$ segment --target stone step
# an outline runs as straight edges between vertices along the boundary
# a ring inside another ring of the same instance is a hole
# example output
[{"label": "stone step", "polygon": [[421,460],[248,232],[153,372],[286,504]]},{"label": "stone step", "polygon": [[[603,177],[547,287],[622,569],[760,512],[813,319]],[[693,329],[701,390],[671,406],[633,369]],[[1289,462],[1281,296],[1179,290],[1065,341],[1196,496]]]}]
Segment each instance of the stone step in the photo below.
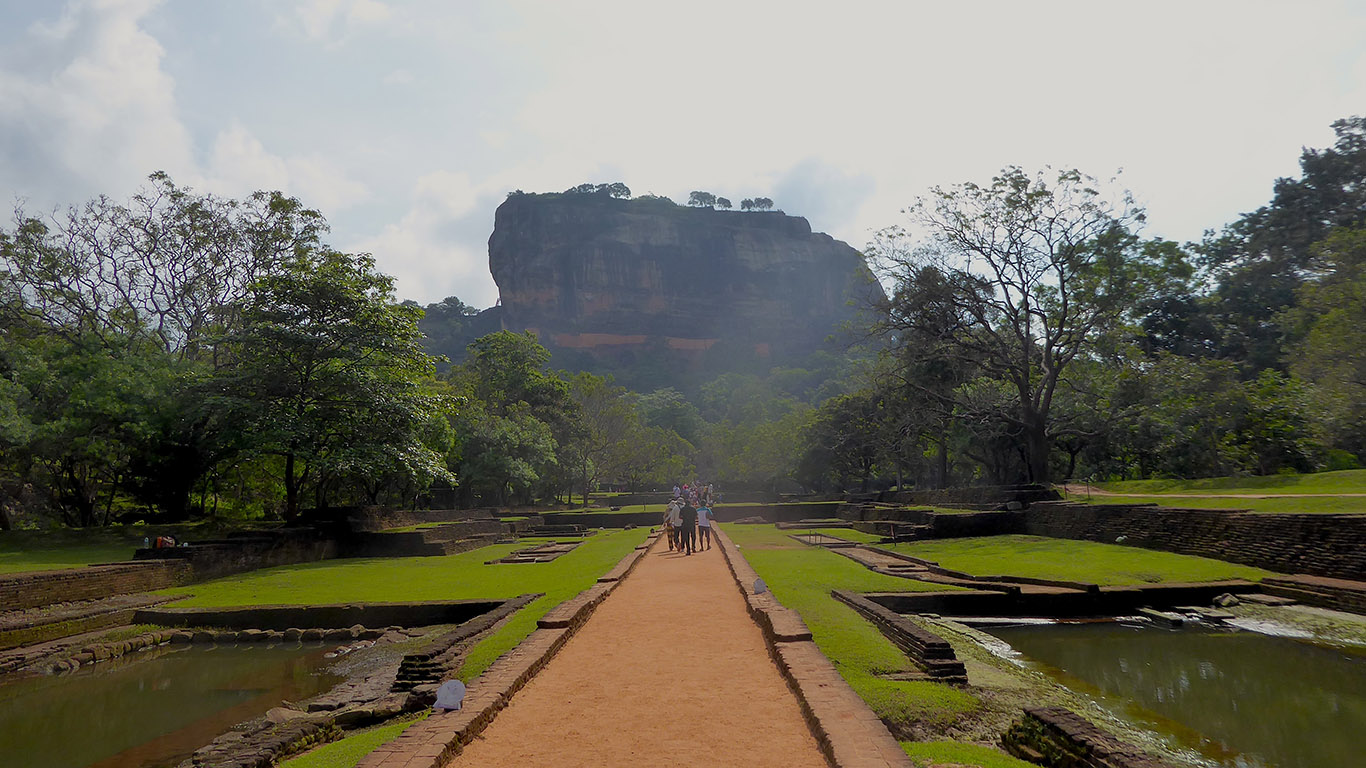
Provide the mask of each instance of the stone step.
[{"label": "stone step", "polygon": [[1184,617],[1179,614],[1166,611],[1162,611],[1150,608],[1139,608],[1138,613],[1152,620],[1159,625],[1169,628],[1180,628],[1184,623]]},{"label": "stone step", "polygon": [[1290,598],[1273,595],[1251,593],[1238,596],[1240,601],[1253,603],[1270,606],[1280,606],[1296,604],[1298,601]]},{"label": "stone step", "polygon": [[1235,614],[1215,608],[1199,606],[1177,606],[1173,610],[1189,614],[1193,614],[1203,619],[1210,621],[1224,621],[1234,618]]}]

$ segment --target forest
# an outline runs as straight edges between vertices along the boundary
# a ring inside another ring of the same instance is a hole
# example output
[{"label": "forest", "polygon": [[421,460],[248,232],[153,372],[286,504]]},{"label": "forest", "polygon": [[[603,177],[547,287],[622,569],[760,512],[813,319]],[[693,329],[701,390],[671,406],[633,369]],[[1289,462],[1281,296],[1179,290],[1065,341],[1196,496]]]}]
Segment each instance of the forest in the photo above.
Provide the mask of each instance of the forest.
[{"label": "forest", "polygon": [[1299,177],[1275,180],[1269,203],[1187,244],[1143,236],[1144,213],[1125,189],[1072,170],[1006,168],[988,183],[935,188],[863,249],[889,293],[872,327],[844,329],[841,348],[815,354],[801,366],[732,372],[681,387],[633,393],[597,372],[556,370],[534,335],[481,328],[475,310],[454,297],[424,308],[399,298],[370,255],[341,253],[327,244],[328,224],[320,213],[276,191],[234,201],[180,187],[160,172],[126,203],[100,198],[46,217],[19,210],[0,234],[0,528],[216,518],[293,520],[309,507],[426,504],[433,489],[449,489],[461,506],[583,502],[600,488],[647,489],[698,476],[730,488],[835,492],[990,483],[1265,474],[1355,468],[1366,449],[1366,344],[1366,118],[1335,122],[1333,147],[1303,150]]}]

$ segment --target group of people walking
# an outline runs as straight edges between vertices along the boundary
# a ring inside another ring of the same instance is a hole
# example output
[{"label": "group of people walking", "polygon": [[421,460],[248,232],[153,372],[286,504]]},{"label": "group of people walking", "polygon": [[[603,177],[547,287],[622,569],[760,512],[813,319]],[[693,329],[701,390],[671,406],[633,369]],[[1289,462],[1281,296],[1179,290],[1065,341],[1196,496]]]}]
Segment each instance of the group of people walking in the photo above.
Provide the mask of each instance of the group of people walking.
[{"label": "group of people walking", "polygon": [[676,551],[688,555],[700,550],[711,548],[713,486],[709,484],[704,487],[696,485],[673,486],[673,497],[667,505],[664,515],[664,525],[670,551]]}]

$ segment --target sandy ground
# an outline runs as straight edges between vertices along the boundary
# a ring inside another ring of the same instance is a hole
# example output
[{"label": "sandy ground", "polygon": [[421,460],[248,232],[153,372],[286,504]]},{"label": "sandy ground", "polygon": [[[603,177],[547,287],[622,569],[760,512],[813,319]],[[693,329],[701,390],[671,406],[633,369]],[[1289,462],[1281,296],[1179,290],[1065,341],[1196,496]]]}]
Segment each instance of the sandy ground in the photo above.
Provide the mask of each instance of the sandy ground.
[{"label": "sandy ground", "polygon": [[800,713],[798,704],[767,653],[760,631],[750,619],[718,547],[687,557],[669,552],[662,540],[595,612],[586,624],[452,765],[461,766],[679,766],[726,765],[823,768],[825,762]]}]

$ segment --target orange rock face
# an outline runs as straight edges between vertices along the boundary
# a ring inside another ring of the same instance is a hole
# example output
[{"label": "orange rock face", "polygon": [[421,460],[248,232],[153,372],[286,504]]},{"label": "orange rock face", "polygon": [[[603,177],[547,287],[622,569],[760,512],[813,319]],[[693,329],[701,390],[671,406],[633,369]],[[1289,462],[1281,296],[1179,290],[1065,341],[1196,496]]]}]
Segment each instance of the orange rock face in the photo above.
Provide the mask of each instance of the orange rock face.
[{"label": "orange rock face", "polygon": [[536,329],[546,346],[614,355],[630,349],[655,350],[687,360],[706,354],[717,345],[776,364],[798,359],[821,347],[826,338],[883,295],[860,254],[845,243],[811,230],[807,220],[777,212],[736,212],[680,207],[659,199],[625,200],[590,194],[516,194],[499,206],[489,244],[490,269],[500,289],[501,326],[510,330]]}]

